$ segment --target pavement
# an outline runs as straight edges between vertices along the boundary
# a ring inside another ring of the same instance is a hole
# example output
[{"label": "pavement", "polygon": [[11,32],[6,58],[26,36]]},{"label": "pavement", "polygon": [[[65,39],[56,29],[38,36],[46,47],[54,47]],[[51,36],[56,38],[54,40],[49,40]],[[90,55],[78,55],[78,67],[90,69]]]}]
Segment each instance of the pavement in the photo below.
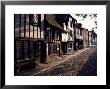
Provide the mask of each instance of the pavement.
[{"label": "pavement", "polygon": [[[93,48],[86,48],[79,50],[69,53],[69,55],[62,55],[61,57],[53,56],[48,58],[47,63],[48,64],[45,64],[37,63],[37,65],[35,69],[26,71],[18,76],[73,76],[80,75],[78,76],[82,75],[80,76],[84,75],[84,73],[80,71],[83,69],[83,70],[88,68],[83,68],[86,63],[91,55],[92,54],[96,51],[96,47],[91,47]],[[96,75],[96,70],[95,73],[94,75]]]}]

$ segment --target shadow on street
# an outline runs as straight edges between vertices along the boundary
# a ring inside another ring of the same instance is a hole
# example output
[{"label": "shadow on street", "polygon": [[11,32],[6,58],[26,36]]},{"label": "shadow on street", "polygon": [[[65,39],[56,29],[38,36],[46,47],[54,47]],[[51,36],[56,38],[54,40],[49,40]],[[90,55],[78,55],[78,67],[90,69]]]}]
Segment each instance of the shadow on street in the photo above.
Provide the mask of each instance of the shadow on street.
[{"label": "shadow on street", "polygon": [[97,51],[96,51],[90,55],[89,58],[82,68],[78,75],[79,76],[97,76]]}]

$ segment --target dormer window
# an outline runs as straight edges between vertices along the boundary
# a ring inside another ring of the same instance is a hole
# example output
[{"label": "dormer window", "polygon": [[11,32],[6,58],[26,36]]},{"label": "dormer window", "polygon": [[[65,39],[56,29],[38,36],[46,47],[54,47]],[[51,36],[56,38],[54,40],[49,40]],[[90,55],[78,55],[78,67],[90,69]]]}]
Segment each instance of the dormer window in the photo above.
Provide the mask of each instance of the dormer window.
[{"label": "dormer window", "polygon": [[40,16],[39,14],[30,14],[31,21],[31,25],[39,25],[40,23],[39,24]]}]

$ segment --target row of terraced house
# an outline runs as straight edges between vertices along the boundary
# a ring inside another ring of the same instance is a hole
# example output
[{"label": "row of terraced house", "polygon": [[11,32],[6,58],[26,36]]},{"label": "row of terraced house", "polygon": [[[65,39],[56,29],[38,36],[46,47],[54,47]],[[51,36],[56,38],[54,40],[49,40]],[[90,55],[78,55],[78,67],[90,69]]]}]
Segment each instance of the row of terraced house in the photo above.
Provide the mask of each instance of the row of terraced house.
[{"label": "row of terraced house", "polygon": [[15,57],[14,60],[15,68],[15,72],[22,70],[29,69],[36,67],[36,63],[38,62],[42,63],[46,63],[49,57],[53,56],[57,56],[60,57],[69,53],[72,52],[74,53],[74,51],[82,49],[86,47],[93,46],[97,44],[97,34],[92,30],[93,31],[88,31],[88,29],[84,28],[82,28],[82,24],[76,22],[78,21],[69,14],[15,14],[14,17],[14,34],[15,32],[14,41],[14,53]]}]

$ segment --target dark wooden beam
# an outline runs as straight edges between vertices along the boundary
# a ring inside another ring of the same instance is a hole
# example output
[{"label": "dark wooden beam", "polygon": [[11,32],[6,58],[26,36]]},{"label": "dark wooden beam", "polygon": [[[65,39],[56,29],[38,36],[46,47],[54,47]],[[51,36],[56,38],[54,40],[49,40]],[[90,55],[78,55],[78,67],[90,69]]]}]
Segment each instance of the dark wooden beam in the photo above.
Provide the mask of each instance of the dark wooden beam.
[{"label": "dark wooden beam", "polygon": [[30,37],[30,31],[31,19],[31,15],[29,13],[29,39]]},{"label": "dark wooden beam", "polygon": [[25,38],[26,30],[26,14],[24,14],[24,36]]},{"label": "dark wooden beam", "polygon": [[34,37],[34,25],[33,27],[33,39]]},{"label": "dark wooden beam", "polygon": [[28,56],[30,60],[30,40],[28,40]]},{"label": "dark wooden beam", "polygon": [[19,37],[21,37],[21,29],[20,31],[21,25],[21,13],[19,16]]}]

